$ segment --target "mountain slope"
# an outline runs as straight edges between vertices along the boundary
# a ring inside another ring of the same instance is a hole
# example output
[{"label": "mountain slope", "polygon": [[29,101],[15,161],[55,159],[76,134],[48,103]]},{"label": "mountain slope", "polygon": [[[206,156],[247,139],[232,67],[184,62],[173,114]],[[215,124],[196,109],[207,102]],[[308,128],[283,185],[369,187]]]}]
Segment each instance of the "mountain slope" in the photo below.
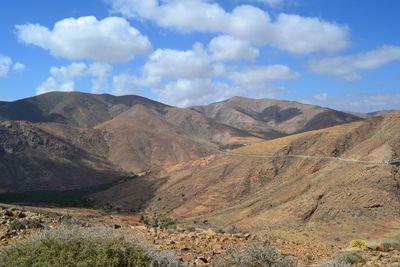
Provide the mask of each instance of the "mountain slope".
[{"label": "mountain slope", "polygon": [[0,148],[11,153],[5,153],[1,163],[0,190],[7,191],[64,190],[109,182],[125,173],[140,172],[148,169],[157,170],[171,164],[198,158],[215,152],[226,145],[234,145],[261,141],[261,139],[245,132],[216,122],[194,111],[168,106],[139,96],[125,96],[95,95],[76,92],[66,93],[55,92],[17,101],[0,103],[0,118],[6,120],[0,132]]},{"label": "mountain slope", "polygon": [[114,96],[105,94],[99,95],[76,92],[52,92],[45,94],[12,102],[0,102],[0,120],[24,120],[32,122],[55,122],[67,124],[80,127],[91,127],[111,119],[138,103],[144,104],[151,106],[165,107],[166,105],[138,96]]},{"label": "mountain slope", "polygon": [[[123,173],[119,168],[111,163],[103,155],[107,155],[107,146],[99,133],[91,131],[83,131],[63,125],[51,124],[35,124],[18,121],[7,122],[0,122],[0,193],[9,192],[62,190],[76,189],[95,185],[109,183],[119,178]],[[68,138],[61,138],[62,135],[68,135]]]},{"label": "mountain slope", "polygon": [[[398,219],[400,203],[400,175],[398,167],[384,164],[367,164],[322,158],[327,156],[374,161],[382,161],[400,158],[400,112],[386,116],[294,135],[270,141],[255,144],[235,150],[231,153],[208,157],[170,167],[155,177],[148,177],[140,182],[135,180],[131,185],[118,186],[96,195],[99,200],[112,201],[118,205],[135,205],[139,199],[148,199],[147,205],[155,212],[168,214],[189,221],[205,219],[215,224],[225,226],[235,224],[256,228],[261,225],[268,225],[274,229],[287,229],[303,233],[308,236],[318,236],[332,240],[338,236],[369,238],[391,232],[400,227]],[[321,156],[321,158],[291,158],[284,155],[302,155]],[[275,158],[263,158],[262,155],[275,155]],[[118,199],[110,199],[111,195],[119,195]],[[131,190],[136,191],[135,195],[130,194]]]},{"label": "mountain slope", "polygon": [[273,100],[269,99],[253,99],[242,97],[234,97],[225,101],[203,106],[192,107],[192,109],[197,111],[217,121],[248,132],[260,137],[270,139],[298,132],[324,128],[339,124],[355,121],[360,119],[359,117],[346,113],[311,105],[303,104],[297,102]]}]

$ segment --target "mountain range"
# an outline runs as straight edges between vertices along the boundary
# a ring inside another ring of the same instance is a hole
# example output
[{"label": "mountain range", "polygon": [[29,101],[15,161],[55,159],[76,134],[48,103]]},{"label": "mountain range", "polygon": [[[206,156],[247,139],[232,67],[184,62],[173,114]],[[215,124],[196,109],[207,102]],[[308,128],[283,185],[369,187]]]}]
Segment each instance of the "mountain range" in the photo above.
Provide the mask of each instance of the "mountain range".
[{"label": "mountain range", "polygon": [[379,221],[383,216],[388,227],[396,227],[395,215],[400,205],[400,177],[397,167],[384,163],[400,157],[400,112],[387,112],[363,116],[296,102],[238,97],[204,106],[181,108],[171,106],[138,96],[126,96],[98,95],[75,92],[66,93],[55,92],[12,102],[0,102],[0,200],[11,200],[10,196],[23,195],[18,201],[30,202],[33,193],[60,192],[83,190],[84,196],[98,203],[111,203],[120,210],[136,210],[147,209],[185,220],[204,220],[220,225],[238,224],[253,228],[266,220],[271,227],[289,226],[302,227],[304,235],[323,225],[339,230],[343,223],[357,216],[357,221],[365,224],[361,227],[352,223],[346,224],[346,231],[367,231],[372,234],[381,234],[387,227],[379,227]]},{"label": "mountain range", "polygon": [[[245,145],[300,131],[305,131],[346,122],[357,121],[359,117],[341,112],[298,103],[272,100],[255,100],[238,97],[207,106],[188,108],[177,108],[137,96],[126,96],[98,95],[75,92],[68,93],[54,92],[12,102],[0,102],[0,118],[2,122],[0,129],[2,159],[0,166],[2,173],[0,181],[2,192],[11,191],[62,190],[105,183],[124,173],[135,173],[147,170],[158,170],[164,167],[215,153],[223,149]],[[70,173],[75,173],[71,178]]]}]

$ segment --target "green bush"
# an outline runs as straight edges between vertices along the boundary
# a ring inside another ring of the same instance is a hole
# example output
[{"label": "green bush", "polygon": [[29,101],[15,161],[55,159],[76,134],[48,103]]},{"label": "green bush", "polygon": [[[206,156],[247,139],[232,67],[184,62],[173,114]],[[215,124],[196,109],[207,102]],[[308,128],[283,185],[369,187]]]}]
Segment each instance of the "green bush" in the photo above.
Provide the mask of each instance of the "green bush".
[{"label": "green bush", "polygon": [[60,224],[64,225],[68,225],[70,226],[72,225],[81,226],[83,225],[82,221],[75,217],[73,217],[69,215],[62,215],[58,220]]},{"label": "green bush", "polygon": [[355,240],[351,240],[351,241],[348,248],[351,249],[367,249],[367,245],[365,241],[364,240],[356,239]]},{"label": "green bush", "polygon": [[116,233],[110,229],[100,228],[85,229],[80,227],[62,227],[56,230],[50,230],[32,239],[18,243],[0,252],[0,266],[10,266],[21,267],[30,266],[34,267],[51,266],[105,266],[109,267],[130,266],[180,266],[179,262],[175,261],[169,254],[158,253],[144,245],[135,239],[129,239]]},{"label": "green bush", "polygon": [[218,227],[215,232],[220,234],[224,234],[225,232],[223,228],[222,227]]},{"label": "green bush", "polygon": [[40,223],[40,220],[36,219],[27,219],[21,220],[15,219],[17,220],[13,220],[8,227],[11,230],[20,230],[30,228],[41,228],[45,227]]},{"label": "green bush", "polygon": [[176,228],[176,225],[177,223],[174,219],[167,217],[163,218],[161,218],[158,223],[158,225],[162,228],[167,229]]}]

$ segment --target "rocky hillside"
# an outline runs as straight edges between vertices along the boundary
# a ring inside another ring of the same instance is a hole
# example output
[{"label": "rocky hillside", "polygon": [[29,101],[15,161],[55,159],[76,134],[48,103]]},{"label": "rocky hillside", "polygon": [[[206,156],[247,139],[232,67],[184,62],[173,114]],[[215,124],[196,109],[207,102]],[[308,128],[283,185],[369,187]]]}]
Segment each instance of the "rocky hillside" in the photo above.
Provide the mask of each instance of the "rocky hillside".
[{"label": "rocky hillside", "polygon": [[[155,177],[144,177],[142,182],[137,181],[96,194],[96,198],[106,201],[113,201],[116,205],[133,207],[142,200],[147,198],[147,206],[152,210],[185,220],[206,220],[214,224],[223,226],[235,224],[253,228],[269,226],[273,229],[284,229],[302,232],[304,236],[317,236],[321,239],[347,238],[350,236],[371,237],[395,233],[400,225],[398,219],[400,203],[400,174],[397,166],[377,162],[400,158],[400,112],[390,115],[315,131],[307,132],[243,147],[226,154],[216,155],[170,167]],[[296,158],[289,155],[308,155],[316,158]],[[336,156],[350,161],[336,160]],[[372,163],[358,162],[356,160],[371,161]],[[118,194],[119,199],[111,198]],[[141,188],[141,184],[145,184],[146,188]],[[147,189],[150,184],[152,190]]]},{"label": "rocky hillside", "polygon": [[138,96],[127,96],[95,95],[76,92],[68,93],[55,92],[13,102],[0,102],[0,109],[0,163],[0,192],[44,191],[78,189],[90,186],[109,183],[122,176],[149,170],[158,170],[168,165],[201,157],[218,151],[226,146],[246,144],[261,141],[261,139],[241,130],[216,122],[194,111],[172,107]]},{"label": "rocky hillside", "polygon": [[357,116],[334,110],[311,105],[303,104],[291,101],[284,101],[268,99],[253,99],[242,97],[233,97],[233,98],[220,102],[204,106],[196,106],[191,108],[217,121],[248,132],[260,137],[270,139],[294,133],[324,128],[344,123],[355,121],[361,119]]},{"label": "rocky hillside", "polygon": [[178,163],[194,160],[229,149],[262,141],[267,137],[286,135],[293,132],[322,127],[350,121],[357,118],[347,114],[303,104],[265,100],[253,100],[242,98],[235,98],[207,107],[192,109],[184,109],[170,106],[137,96],[124,96],[98,95],[75,92],[54,92],[12,102],[0,102],[1,139],[0,148],[2,160],[0,164],[0,192],[63,190],[67,190],[112,182],[118,177],[150,170],[156,172]]},{"label": "rocky hillside", "polygon": [[0,125],[0,192],[19,191],[32,191],[65,190],[74,189],[112,182],[124,174],[122,170],[107,159],[108,147],[105,141],[99,132],[86,130],[86,131],[55,124],[35,124],[19,121],[2,121]]}]

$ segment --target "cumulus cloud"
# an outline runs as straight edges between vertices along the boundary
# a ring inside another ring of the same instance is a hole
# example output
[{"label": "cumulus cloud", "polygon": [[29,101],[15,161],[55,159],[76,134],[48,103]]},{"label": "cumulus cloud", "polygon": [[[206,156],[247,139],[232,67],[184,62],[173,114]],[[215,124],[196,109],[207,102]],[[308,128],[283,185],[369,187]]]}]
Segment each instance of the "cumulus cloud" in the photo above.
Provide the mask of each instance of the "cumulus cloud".
[{"label": "cumulus cloud", "polygon": [[38,24],[26,24],[16,26],[16,30],[19,40],[25,43],[35,45],[47,50],[54,56],[74,60],[91,59],[89,60],[108,62],[125,62],[130,60],[137,55],[150,53],[151,45],[147,37],[142,35],[138,30],[131,26],[124,18],[114,17],[109,17],[102,20],[98,20],[92,16],[86,17],[63,19],[55,24],[52,30]]},{"label": "cumulus cloud", "polygon": [[[225,99],[234,95],[238,95],[252,91],[260,94],[264,93],[267,84],[275,81],[293,79],[297,78],[299,74],[295,72],[291,71],[289,67],[282,65],[261,66],[243,67],[238,70],[236,64],[227,66],[220,62],[221,59],[230,60],[239,59],[244,57],[249,58],[254,57],[259,51],[251,51],[252,47],[245,41],[238,40],[229,36],[219,36],[216,42],[223,42],[231,40],[238,43],[233,45],[234,49],[225,53],[212,44],[215,39],[210,42],[208,49],[197,43],[193,45],[192,49],[183,51],[168,49],[159,49],[153,52],[150,56],[147,63],[143,66],[141,74],[139,78],[128,76],[115,77],[114,82],[114,90],[121,92],[125,92],[124,87],[131,88],[144,87],[148,87],[152,89],[154,94],[158,96],[160,101],[170,104],[181,106],[187,106],[191,105],[202,104]],[[254,54],[250,56],[241,54],[237,51],[247,50]]]},{"label": "cumulus cloud", "polygon": [[149,85],[155,84],[159,82],[164,78],[188,79],[207,78],[213,76],[215,70],[207,53],[200,44],[195,44],[191,50],[182,51],[170,49],[158,49],[151,54],[147,62],[143,67],[143,71],[145,78],[149,83]]},{"label": "cumulus cloud", "polygon": [[163,88],[158,91],[157,94],[159,96],[159,100],[165,103],[182,107],[187,107],[189,106],[206,104],[212,102],[221,101],[233,96],[241,93],[241,89],[237,87],[233,87],[221,82],[214,82],[210,79],[194,79],[190,80],[186,79],[178,79],[177,81],[166,84]]},{"label": "cumulus cloud", "polygon": [[22,63],[18,62],[16,62],[13,66],[13,67],[12,69],[17,72],[23,71],[24,70],[26,66]]},{"label": "cumulus cloud", "polygon": [[287,14],[281,14],[273,21],[268,13],[259,8],[249,5],[241,5],[236,7],[230,12],[225,11],[219,4],[205,0],[171,0],[167,1],[149,0],[145,1],[137,0],[108,0],[112,6],[112,11],[121,14],[125,17],[151,21],[162,27],[175,29],[184,32],[194,31],[227,34],[258,45],[271,45],[279,49],[298,54],[309,53],[319,51],[334,52],[345,48],[348,44],[349,31],[348,27],[319,19]]},{"label": "cumulus cloud", "polygon": [[88,75],[93,77],[91,81],[92,87],[92,91],[95,92],[100,92],[105,89],[104,88],[104,87],[107,82],[107,78],[111,72],[113,70],[112,69],[111,65],[104,63],[94,63],[89,66],[88,65],[87,73]]},{"label": "cumulus cloud", "polygon": [[227,35],[221,35],[212,39],[209,44],[209,50],[211,51],[212,55],[215,60],[239,60],[243,59],[248,60],[253,60],[259,56],[259,50],[251,45],[250,42],[238,39],[234,37]]},{"label": "cumulus cloud", "polygon": [[89,65],[82,63],[72,63],[66,66],[57,67],[53,67],[49,70],[51,75],[48,79],[38,86],[37,90],[37,94],[41,94],[53,91],[75,91],[75,80],[80,79],[87,77],[91,78],[92,88],[92,92],[97,92],[101,89],[103,89],[107,81],[107,77],[111,71],[112,67],[108,64],[104,63],[93,63]]},{"label": "cumulus cloud", "polygon": [[258,87],[262,86],[266,83],[275,81],[280,80],[289,80],[298,78],[299,74],[290,70],[290,68],[284,65],[272,65],[268,66],[256,66],[245,69],[238,71],[231,72],[228,77],[234,82],[239,85],[249,87]]},{"label": "cumulus cloud", "polygon": [[112,80],[113,86],[113,94],[118,95],[120,95],[135,94],[139,92],[141,87],[141,83],[139,79],[133,76],[126,73],[122,73],[122,74],[115,75]]},{"label": "cumulus cloud", "polygon": [[73,81],[61,82],[57,81],[54,77],[49,77],[48,79],[38,86],[37,91],[38,95],[46,93],[53,91],[60,91],[67,92],[74,91],[75,89],[75,82]]},{"label": "cumulus cloud", "polygon": [[338,78],[350,81],[360,80],[362,78],[358,72],[360,70],[366,70],[379,68],[393,61],[400,61],[400,46],[382,46],[381,48],[364,53],[356,54],[358,55],[344,56],[332,57],[315,60],[310,61],[308,65],[310,70],[315,73],[320,74],[336,76]]},{"label": "cumulus cloud", "polygon": [[8,76],[10,72],[10,71],[19,72],[24,70],[25,69],[25,65],[19,62],[17,62],[13,64],[13,60],[10,57],[0,54],[0,78],[4,78]]},{"label": "cumulus cloud", "polygon": [[11,58],[0,54],[0,77],[6,77],[8,74],[10,70],[11,64],[12,66],[12,62]]}]

